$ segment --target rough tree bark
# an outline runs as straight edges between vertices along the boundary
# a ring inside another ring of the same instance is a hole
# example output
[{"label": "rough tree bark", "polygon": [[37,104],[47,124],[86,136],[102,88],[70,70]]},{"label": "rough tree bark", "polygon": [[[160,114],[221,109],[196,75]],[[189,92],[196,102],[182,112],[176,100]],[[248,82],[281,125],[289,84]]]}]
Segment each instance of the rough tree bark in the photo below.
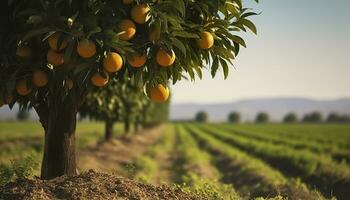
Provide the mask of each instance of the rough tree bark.
[{"label": "rough tree bark", "polygon": [[66,175],[75,175],[76,173],[75,137],[76,121],[76,117],[78,109],[76,103],[69,99],[66,99],[66,101],[58,106],[49,106],[49,110],[47,118],[47,122],[45,130],[45,140],[43,160],[42,164],[41,173],[41,179],[51,179],[59,176]]},{"label": "rough tree bark", "polygon": [[105,119],[105,139],[106,141],[110,141],[112,139],[113,135],[113,122],[111,120],[107,119],[106,121]]},{"label": "rough tree bark", "polygon": [[76,163],[75,141],[76,119],[77,113],[80,106],[88,91],[84,90],[76,98],[72,97],[68,97],[62,102],[58,99],[53,98],[49,100],[43,96],[36,103],[34,107],[38,115],[45,133],[44,148],[43,159],[41,169],[41,179],[50,179],[64,175],[72,176],[77,174]]}]

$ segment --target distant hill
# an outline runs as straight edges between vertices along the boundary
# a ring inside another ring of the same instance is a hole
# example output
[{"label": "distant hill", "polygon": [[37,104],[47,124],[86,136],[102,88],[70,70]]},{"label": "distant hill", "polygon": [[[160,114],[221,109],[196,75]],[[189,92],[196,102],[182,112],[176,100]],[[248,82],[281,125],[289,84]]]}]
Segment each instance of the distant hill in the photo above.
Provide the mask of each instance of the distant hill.
[{"label": "distant hill", "polygon": [[226,120],[229,112],[234,111],[241,113],[242,119],[246,121],[254,120],[257,112],[263,111],[269,113],[272,120],[276,121],[280,121],[286,113],[293,111],[300,117],[309,112],[315,111],[319,111],[326,115],[331,112],[337,112],[341,114],[350,114],[350,98],[347,98],[335,100],[315,100],[303,98],[263,98],[259,99],[251,99],[232,102],[212,104],[198,104],[194,103],[174,104],[171,107],[171,119],[177,120],[182,119],[191,119],[194,117],[195,113],[201,110],[208,112],[211,120],[214,121],[221,121]]},{"label": "distant hill", "polygon": [[[192,119],[197,111],[203,110],[209,113],[210,120],[215,121],[221,121],[226,120],[228,113],[232,111],[237,111],[241,113],[243,120],[247,121],[254,120],[257,112],[264,111],[269,113],[272,120],[276,121],[280,121],[286,113],[293,111],[300,117],[309,112],[315,111],[319,111],[326,115],[331,112],[337,112],[340,114],[350,114],[350,98],[347,98],[335,100],[315,100],[303,98],[263,98],[259,99],[250,99],[232,102],[212,104],[199,104],[195,103],[175,104],[171,104],[171,119],[175,120],[186,119]],[[0,119],[15,119],[18,109],[17,105],[11,112],[6,105],[5,107],[0,108]],[[31,118],[36,120],[37,116],[35,112],[31,110]]]}]

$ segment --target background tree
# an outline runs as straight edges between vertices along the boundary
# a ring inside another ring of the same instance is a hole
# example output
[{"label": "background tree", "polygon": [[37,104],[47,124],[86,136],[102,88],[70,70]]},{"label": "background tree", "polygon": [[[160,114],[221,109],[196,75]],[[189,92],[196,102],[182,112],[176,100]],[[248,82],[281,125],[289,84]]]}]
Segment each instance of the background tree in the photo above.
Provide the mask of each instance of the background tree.
[{"label": "background tree", "polygon": [[349,123],[350,121],[350,117],[346,115],[340,115],[336,113],[330,113],[327,118],[326,121],[328,123]]},{"label": "background tree", "polygon": [[207,122],[209,117],[208,118],[208,113],[204,111],[202,111],[198,112],[195,116],[195,121],[200,122]]},{"label": "background tree", "polygon": [[109,79],[118,79],[119,74],[126,72],[144,87],[151,99],[158,102],[166,100],[169,94],[167,85],[168,81],[175,84],[184,77],[194,80],[196,76],[201,77],[204,66],[209,66],[213,78],[220,67],[224,73],[225,79],[228,75],[229,67],[239,52],[240,46],[247,46],[238,32],[250,30],[256,34],[256,27],[247,17],[257,14],[245,8],[240,0],[201,1],[171,0],[158,1],[146,0],[135,1],[130,4],[123,4],[123,1],[97,0],[80,1],[76,0],[64,1],[53,0],[45,1],[34,1],[15,0],[7,1],[1,21],[1,27],[0,44],[0,99],[13,95],[13,101],[8,105],[12,107],[17,102],[23,108],[34,108],[39,117],[45,133],[45,141],[41,175],[42,179],[50,179],[64,174],[71,175],[76,174],[75,137],[76,119],[77,113],[86,96],[96,87],[108,86]]},{"label": "background tree", "polygon": [[319,112],[315,111],[309,114],[304,115],[303,120],[302,118],[302,122],[309,123],[321,123],[323,120],[322,114]]},{"label": "background tree", "polygon": [[89,119],[104,121],[105,125],[105,140],[108,141],[112,139],[114,130],[113,127],[114,123],[120,118],[121,114],[121,108],[122,106],[120,100],[117,95],[110,95],[114,93],[112,90],[116,88],[111,86],[106,89],[102,90],[98,88],[88,95],[87,98],[82,105],[79,112],[82,118],[91,118]]},{"label": "background tree", "polygon": [[283,119],[283,122],[286,123],[296,123],[298,120],[297,115],[294,113],[288,113],[288,115],[287,113]]},{"label": "background tree", "polygon": [[255,121],[257,123],[268,123],[269,121],[269,116],[268,114],[264,112],[261,112],[257,114]]},{"label": "background tree", "polygon": [[20,109],[17,114],[17,119],[20,121],[27,121],[29,119],[30,115],[28,111],[26,110]]},{"label": "background tree", "polygon": [[228,116],[228,121],[232,123],[239,123],[241,119],[240,114],[237,112],[231,112]]}]

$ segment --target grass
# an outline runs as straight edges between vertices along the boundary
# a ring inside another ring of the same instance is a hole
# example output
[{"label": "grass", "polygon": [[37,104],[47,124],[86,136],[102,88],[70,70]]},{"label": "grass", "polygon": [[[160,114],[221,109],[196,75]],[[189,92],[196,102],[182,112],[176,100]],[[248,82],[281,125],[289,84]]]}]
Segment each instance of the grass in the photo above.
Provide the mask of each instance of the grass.
[{"label": "grass", "polygon": [[[0,122],[0,145],[1,149],[0,154],[0,164],[8,165],[14,160],[20,160],[30,156],[39,164],[42,157],[44,134],[43,130],[39,122]],[[82,148],[95,143],[103,138],[104,124],[96,122],[78,122],[76,131],[77,135],[77,147]],[[115,130],[118,134],[122,132],[122,127],[120,123],[115,126]]]},{"label": "grass", "polygon": [[[149,146],[146,152],[135,159],[133,167],[132,177],[150,183],[177,183],[181,190],[206,196],[211,199],[251,199],[262,196],[274,199],[292,198],[297,199],[323,199],[322,195],[317,194],[313,189],[321,190],[324,196],[330,197],[334,195],[344,200],[349,197],[347,187],[350,182],[350,166],[349,162],[350,144],[350,125],[322,125],[300,124],[287,125],[277,124],[242,124],[238,125],[226,124],[205,124],[187,123],[185,124],[171,124],[167,125],[161,138],[153,145]],[[43,138],[43,131],[39,123],[27,122],[0,122],[0,164],[11,166],[13,160],[24,160],[28,155],[39,164],[42,156]],[[82,148],[95,143],[103,138],[104,124],[80,122],[77,126],[77,148]],[[121,125],[116,125],[115,132],[122,133]],[[11,178],[19,176],[13,172]]]}]

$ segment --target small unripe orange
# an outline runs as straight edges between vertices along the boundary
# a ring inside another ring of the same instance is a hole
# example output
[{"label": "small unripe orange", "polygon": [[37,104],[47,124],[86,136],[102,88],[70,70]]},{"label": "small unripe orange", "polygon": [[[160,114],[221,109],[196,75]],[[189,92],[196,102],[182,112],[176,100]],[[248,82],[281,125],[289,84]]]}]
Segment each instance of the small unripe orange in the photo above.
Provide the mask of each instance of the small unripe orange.
[{"label": "small unripe orange", "polygon": [[35,86],[39,87],[43,87],[47,85],[48,81],[48,76],[46,72],[40,70],[36,70],[33,74],[33,76],[32,81]]},{"label": "small unripe orange", "polygon": [[90,40],[82,40],[84,41],[80,41],[77,46],[77,51],[79,55],[83,58],[89,58],[93,57],[96,53],[96,46],[94,42]]},{"label": "small unripe orange", "polygon": [[24,96],[28,95],[31,91],[30,87],[29,89],[27,85],[27,80],[25,79],[21,79],[23,80],[19,80],[16,85],[16,90],[19,95]]},{"label": "small unripe orange", "polygon": [[146,55],[142,55],[137,54],[133,55],[127,60],[129,65],[135,68],[139,68],[141,67],[145,64],[147,60],[147,56]]},{"label": "small unripe orange", "polygon": [[91,78],[91,80],[92,84],[98,87],[100,87],[104,86],[108,83],[109,79],[109,76],[107,72],[104,72],[104,73],[106,77],[104,77],[98,73],[96,72]]},{"label": "small unripe orange", "polygon": [[60,44],[59,48],[58,45],[59,38],[60,38],[62,34],[59,32],[57,32],[53,34],[48,38],[48,41],[50,48],[56,51],[60,51],[66,48],[68,44],[66,39],[64,38]]},{"label": "small unripe orange", "polygon": [[172,65],[175,61],[176,57],[174,51],[172,50],[170,55],[167,51],[166,51],[163,49],[159,49],[156,55],[156,60],[159,65],[163,67],[168,67]]},{"label": "small unripe orange", "polygon": [[120,36],[119,34],[119,39],[124,40],[129,40],[133,38],[136,33],[136,27],[133,21],[129,20],[125,19],[127,20],[124,20],[120,21],[119,26],[118,24],[119,29],[123,32]]},{"label": "small unripe orange", "polygon": [[170,92],[168,87],[161,84],[159,84],[156,86],[151,88],[149,92],[149,96],[152,101],[158,103],[165,102],[169,97]]},{"label": "small unripe orange", "polygon": [[64,54],[62,53],[58,53],[51,49],[50,49],[47,54],[47,59],[48,63],[54,66],[54,67],[62,65],[64,62]]},{"label": "small unripe orange", "polygon": [[111,52],[107,54],[106,58],[104,58],[103,63],[104,68],[107,72],[112,73],[119,71],[122,67],[123,66],[123,62],[122,58],[119,54],[114,52]]},{"label": "small unripe orange", "polygon": [[148,21],[150,17],[149,18],[150,7],[146,4],[145,3],[143,4],[136,5],[132,8],[131,13],[131,17],[136,23],[140,24],[144,24]]}]

